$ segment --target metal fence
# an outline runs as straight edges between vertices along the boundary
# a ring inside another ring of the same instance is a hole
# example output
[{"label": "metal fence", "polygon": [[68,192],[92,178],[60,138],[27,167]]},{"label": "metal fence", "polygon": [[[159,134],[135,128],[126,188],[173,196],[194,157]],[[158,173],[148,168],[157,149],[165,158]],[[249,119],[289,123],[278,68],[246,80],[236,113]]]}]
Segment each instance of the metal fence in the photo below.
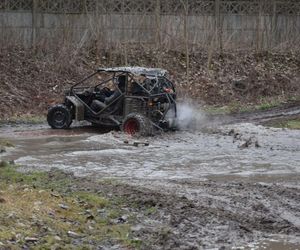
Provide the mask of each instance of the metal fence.
[{"label": "metal fence", "polygon": [[83,44],[90,40],[99,40],[102,44],[144,42],[161,45],[180,46],[185,43],[201,45],[216,43],[221,47],[259,47],[278,46],[284,44],[288,46],[300,43],[300,0],[0,0],[0,30],[1,34],[0,41],[3,45],[15,42],[30,45],[44,41],[55,43],[55,39],[69,40],[73,42]]},{"label": "metal fence", "polygon": [[0,10],[5,11],[24,11],[32,10],[35,6],[41,13],[79,13],[94,12],[96,11],[102,14],[117,13],[151,13],[156,12],[158,8],[161,14],[172,15],[176,15],[187,12],[190,15],[214,14],[219,7],[221,14],[241,14],[254,15],[260,13],[267,14],[296,15],[300,15],[300,0],[1,0],[0,5]]}]

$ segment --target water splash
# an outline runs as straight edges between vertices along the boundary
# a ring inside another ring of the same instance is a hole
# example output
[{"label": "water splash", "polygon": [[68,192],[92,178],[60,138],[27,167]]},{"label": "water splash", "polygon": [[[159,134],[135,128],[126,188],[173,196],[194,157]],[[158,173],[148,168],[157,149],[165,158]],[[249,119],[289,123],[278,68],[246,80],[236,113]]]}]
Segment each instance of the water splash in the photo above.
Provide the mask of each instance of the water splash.
[{"label": "water splash", "polygon": [[201,108],[200,105],[196,104],[191,101],[182,101],[184,102],[179,102],[177,105],[177,124],[180,130],[198,130],[202,128],[207,121],[207,118],[204,112]]}]

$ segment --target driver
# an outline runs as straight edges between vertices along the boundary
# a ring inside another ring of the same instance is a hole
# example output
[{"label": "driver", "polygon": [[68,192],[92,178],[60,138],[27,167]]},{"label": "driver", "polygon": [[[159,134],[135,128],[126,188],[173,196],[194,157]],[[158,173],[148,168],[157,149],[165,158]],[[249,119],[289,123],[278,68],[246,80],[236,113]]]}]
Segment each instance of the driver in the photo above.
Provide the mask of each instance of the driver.
[{"label": "driver", "polygon": [[97,112],[104,108],[108,105],[112,103],[125,92],[126,76],[124,75],[122,75],[118,77],[117,82],[118,80],[117,85],[118,87],[113,91],[107,88],[105,88],[103,92],[102,90],[101,93],[97,95],[95,101],[94,99],[91,105],[91,108]]},{"label": "driver", "polygon": [[122,75],[118,77],[117,84],[118,88],[115,88],[115,89],[109,97],[105,98],[105,103],[108,104],[112,102],[124,93],[125,91],[126,76],[124,75]]},{"label": "driver", "polygon": [[102,88],[104,89],[99,90],[95,93],[95,97],[97,101],[98,100],[102,102],[106,102],[105,101],[106,98],[111,96],[114,92],[115,91],[113,91],[107,87]]}]

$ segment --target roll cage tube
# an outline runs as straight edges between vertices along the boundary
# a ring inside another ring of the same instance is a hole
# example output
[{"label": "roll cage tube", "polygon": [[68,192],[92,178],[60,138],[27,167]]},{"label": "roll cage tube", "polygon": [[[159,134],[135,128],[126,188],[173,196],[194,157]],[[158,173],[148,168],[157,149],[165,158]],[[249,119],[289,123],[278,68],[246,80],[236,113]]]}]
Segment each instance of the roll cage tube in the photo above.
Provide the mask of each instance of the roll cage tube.
[{"label": "roll cage tube", "polygon": [[[74,89],[79,85],[86,81],[94,76],[100,72],[97,71],[83,79],[71,87],[71,93],[75,94],[74,93]],[[116,73],[114,73],[114,76],[106,80],[105,80],[99,84],[95,85],[94,88],[95,88],[104,84],[112,80],[116,77],[116,75],[115,77]],[[118,75],[117,76],[123,75],[122,74],[122,73]],[[81,87],[79,88],[86,88],[83,86]]]},{"label": "roll cage tube", "polygon": [[[164,79],[166,84],[170,86],[167,87],[171,87],[174,92],[175,92],[175,88],[173,83],[167,78],[163,76],[163,77],[158,76],[154,75],[142,75],[148,79],[155,79],[156,82],[155,83],[152,87],[151,85],[151,89],[148,90],[148,89],[144,87],[145,86],[138,82],[135,82],[150,96],[151,96],[154,89],[159,86],[159,81],[160,79]],[[131,80],[133,80],[133,77],[131,77]]]},{"label": "roll cage tube", "polygon": [[74,88],[87,80],[91,78],[97,74],[98,74],[98,71],[97,71],[93,73],[83,79],[77,83],[72,86],[71,89],[71,93],[73,93]]},{"label": "roll cage tube", "polygon": [[[124,75],[125,71],[123,74],[123,72],[119,74],[114,73],[112,78],[110,78],[94,86],[94,88],[96,88],[112,80],[113,80],[118,77]],[[120,90],[118,86],[118,84],[117,84],[113,81],[114,84],[117,89]],[[128,76],[128,73],[126,73],[126,76]],[[127,86],[127,81],[126,84]]]},{"label": "roll cage tube", "polygon": [[166,79],[167,81],[171,86],[174,92],[175,92],[175,87],[173,82],[166,77],[164,77],[165,81]]}]

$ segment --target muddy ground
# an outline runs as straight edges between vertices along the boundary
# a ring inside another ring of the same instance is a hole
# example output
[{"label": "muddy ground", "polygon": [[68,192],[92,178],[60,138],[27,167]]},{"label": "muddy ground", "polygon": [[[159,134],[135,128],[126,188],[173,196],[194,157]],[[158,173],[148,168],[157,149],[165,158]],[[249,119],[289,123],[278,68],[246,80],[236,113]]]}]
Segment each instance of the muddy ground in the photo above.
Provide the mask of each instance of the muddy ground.
[{"label": "muddy ground", "polygon": [[[271,111],[257,112],[242,115],[209,117],[201,113],[191,126],[185,126],[182,131],[164,134],[145,139],[129,138],[119,132],[102,132],[89,127],[74,127],[70,130],[60,131],[49,130],[45,124],[30,126],[2,126],[0,138],[5,138],[17,146],[0,155],[3,160],[11,160],[22,166],[22,171],[35,170],[44,170],[51,171],[55,168],[71,173],[78,177],[82,187],[94,190],[108,196],[126,197],[128,204],[137,204],[138,208],[151,208],[147,214],[135,210],[137,216],[132,229],[135,238],[141,240],[143,249],[230,249],[234,248],[251,249],[300,249],[300,130],[294,130],[264,127],[260,124],[286,116],[299,118],[300,108],[297,106],[278,108]],[[98,180],[110,180],[104,183]]]}]

